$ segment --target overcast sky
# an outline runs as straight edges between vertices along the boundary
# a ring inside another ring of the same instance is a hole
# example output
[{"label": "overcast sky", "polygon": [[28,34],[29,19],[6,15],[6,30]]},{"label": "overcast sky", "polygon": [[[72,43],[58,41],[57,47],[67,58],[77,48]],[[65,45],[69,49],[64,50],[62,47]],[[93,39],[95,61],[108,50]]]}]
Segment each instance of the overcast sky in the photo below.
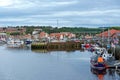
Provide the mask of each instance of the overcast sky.
[{"label": "overcast sky", "polygon": [[80,26],[84,26],[95,27],[109,25],[107,26],[115,25],[117,25],[116,26],[120,24],[120,0],[0,0],[0,26],[5,26],[28,25],[43,25],[57,26],[57,19],[58,21],[58,25],[59,27],[68,26],[75,26],[79,27]]}]

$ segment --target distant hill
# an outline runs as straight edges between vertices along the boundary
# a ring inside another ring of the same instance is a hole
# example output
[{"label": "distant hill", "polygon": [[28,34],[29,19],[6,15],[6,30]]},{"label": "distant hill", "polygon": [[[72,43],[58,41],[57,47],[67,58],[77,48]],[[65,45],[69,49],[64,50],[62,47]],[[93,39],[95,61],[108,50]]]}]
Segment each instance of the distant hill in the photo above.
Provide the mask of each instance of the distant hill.
[{"label": "distant hill", "polygon": [[[41,29],[46,32],[49,33],[53,33],[66,32],[79,33],[86,32],[93,33],[91,32],[99,33],[103,31],[103,27],[92,28],[82,27],[63,27],[57,28],[59,27],[45,26],[17,26],[13,28],[26,28],[26,32],[28,35],[28,33],[32,34],[33,30],[37,28],[37,29]],[[109,29],[107,28],[112,29],[120,30],[120,26],[115,26],[113,27],[104,27],[104,31],[108,30]],[[6,26],[5,28],[7,28]],[[9,25],[9,27],[10,27],[10,26]]]}]

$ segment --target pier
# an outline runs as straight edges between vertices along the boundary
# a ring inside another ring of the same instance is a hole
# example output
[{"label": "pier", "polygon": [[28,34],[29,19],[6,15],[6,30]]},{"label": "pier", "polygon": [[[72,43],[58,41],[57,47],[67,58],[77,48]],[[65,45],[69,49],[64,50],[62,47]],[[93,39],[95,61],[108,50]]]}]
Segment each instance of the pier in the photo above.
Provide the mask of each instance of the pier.
[{"label": "pier", "polygon": [[81,49],[81,46],[82,42],[53,42],[49,43],[34,43],[31,45],[31,49],[41,49],[54,50],[77,50]]}]

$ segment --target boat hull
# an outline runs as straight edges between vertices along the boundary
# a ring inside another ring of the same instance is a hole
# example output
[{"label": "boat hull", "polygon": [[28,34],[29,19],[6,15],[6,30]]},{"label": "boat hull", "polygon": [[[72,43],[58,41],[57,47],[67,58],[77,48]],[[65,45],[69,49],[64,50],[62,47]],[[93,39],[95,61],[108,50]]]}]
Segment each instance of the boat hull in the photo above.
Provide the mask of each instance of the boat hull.
[{"label": "boat hull", "polygon": [[106,74],[106,69],[100,70],[91,68],[91,72],[94,74],[98,74],[96,75],[101,74]]},{"label": "boat hull", "polygon": [[91,64],[91,68],[98,70],[105,70],[106,69],[105,64],[96,64],[98,65]]}]

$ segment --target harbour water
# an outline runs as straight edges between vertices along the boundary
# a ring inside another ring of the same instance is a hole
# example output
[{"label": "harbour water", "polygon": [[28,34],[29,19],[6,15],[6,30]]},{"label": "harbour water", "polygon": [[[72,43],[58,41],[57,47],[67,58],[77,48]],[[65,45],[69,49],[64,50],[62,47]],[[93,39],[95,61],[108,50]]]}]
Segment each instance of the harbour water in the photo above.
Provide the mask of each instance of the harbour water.
[{"label": "harbour water", "polygon": [[90,62],[91,52],[85,51],[79,51],[81,50],[73,51],[52,51],[48,52],[40,51],[32,51],[29,49],[16,49],[8,48],[4,45],[2,46],[0,46],[0,80],[120,80],[120,74],[119,70],[109,69],[108,69],[103,73],[99,74],[98,72],[91,70],[90,66]]}]

